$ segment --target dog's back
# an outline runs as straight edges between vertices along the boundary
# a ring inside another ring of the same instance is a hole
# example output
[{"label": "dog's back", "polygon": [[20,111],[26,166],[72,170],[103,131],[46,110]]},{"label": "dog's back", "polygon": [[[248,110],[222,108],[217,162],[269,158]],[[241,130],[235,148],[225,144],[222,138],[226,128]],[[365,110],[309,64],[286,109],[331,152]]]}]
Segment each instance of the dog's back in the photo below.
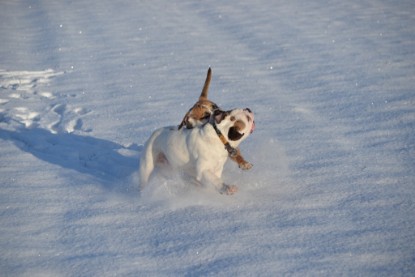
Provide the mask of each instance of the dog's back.
[{"label": "dog's back", "polygon": [[[170,166],[174,168],[183,166],[188,163],[191,157],[186,146],[187,137],[192,132],[199,132],[200,130],[193,129],[191,130],[185,129],[179,130],[174,126],[169,126],[160,128],[154,131],[150,138],[146,142],[140,158],[139,170],[140,180],[140,186],[143,187],[147,184],[152,172],[153,172],[156,165],[162,165],[162,164]],[[174,147],[166,147],[166,145],[174,145]]]}]

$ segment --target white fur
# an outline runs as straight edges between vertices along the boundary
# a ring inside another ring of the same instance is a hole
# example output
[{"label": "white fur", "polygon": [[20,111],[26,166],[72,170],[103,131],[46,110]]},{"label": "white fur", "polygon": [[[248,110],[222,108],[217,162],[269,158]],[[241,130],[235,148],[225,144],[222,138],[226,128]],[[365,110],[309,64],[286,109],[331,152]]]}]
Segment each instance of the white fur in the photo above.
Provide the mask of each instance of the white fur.
[{"label": "white fur", "polygon": [[[151,174],[158,163],[166,163],[175,170],[182,170],[192,176],[199,182],[205,186],[212,185],[219,190],[223,189],[225,185],[221,178],[224,165],[228,157],[228,153],[211,124],[207,123],[205,125],[191,129],[183,128],[179,130],[176,126],[160,128],[153,133],[146,143],[140,159],[140,182],[141,186],[147,184]],[[228,140],[232,147],[236,147],[253,131],[254,115],[247,109],[236,109],[229,112],[230,113],[217,124],[218,128],[226,138],[229,130],[238,119],[245,123],[245,128],[239,132],[245,134],[237,141],[232,141]]]}]

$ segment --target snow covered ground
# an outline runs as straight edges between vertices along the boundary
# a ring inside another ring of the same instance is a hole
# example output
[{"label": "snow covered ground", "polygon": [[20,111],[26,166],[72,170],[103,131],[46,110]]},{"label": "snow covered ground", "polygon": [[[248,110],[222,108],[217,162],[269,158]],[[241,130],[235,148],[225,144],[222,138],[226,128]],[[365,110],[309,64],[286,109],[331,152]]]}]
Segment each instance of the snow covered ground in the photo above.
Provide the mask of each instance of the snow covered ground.
[{"label": "snow covered ground", "polygon": [[[1,1],[0,11],[0,276],[155,276],[159,275],[268,276],[288,275],[303,276],[414,276],[415,269],[415,4],[413,0],[289,1],[102,1],[93,3],[82,1]],[[241,146],[244,156],[255,165],[251,171],[242,172],[232,163],[227,164],[223,179],[238,185],[240,192],[231,197],[196,188],[174,176],[155,176],[147,188],[140,193],[137,175],[138,161],[144,143],[154,129],[162,126],[178,124],[200,93],[208,66],[214,70],[209,97],[224,108],[249,107],[255,112],[257,129]]]}]

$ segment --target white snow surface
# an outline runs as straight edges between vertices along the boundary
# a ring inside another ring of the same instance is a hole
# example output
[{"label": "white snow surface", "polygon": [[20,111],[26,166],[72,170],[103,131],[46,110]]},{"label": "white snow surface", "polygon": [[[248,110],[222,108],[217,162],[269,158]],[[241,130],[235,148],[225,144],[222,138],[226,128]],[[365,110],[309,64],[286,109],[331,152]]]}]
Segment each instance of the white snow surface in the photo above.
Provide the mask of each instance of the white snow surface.
[{"label": "white snow surface", "polygon": [[[0,276],[370,276],[415,276],[415,2],[411,0],[291,1],[250,0],[234,1],[76,1],[1,1],[0,9]],[[233,162],[226,163],[223,180],[240,188],[234,196],[220,195],[212,189],[201,189],[176,174],[156,174],[144,190],[140,192],[138,180],[139,157],[146,139],[158,127],[178,124],[199,95],[209,66],[214,70],[209,97],[224,109],[249,107],[256,115],[256,131],[240,145],[245,158],[254,164],[253,169],[242,173]]]}]

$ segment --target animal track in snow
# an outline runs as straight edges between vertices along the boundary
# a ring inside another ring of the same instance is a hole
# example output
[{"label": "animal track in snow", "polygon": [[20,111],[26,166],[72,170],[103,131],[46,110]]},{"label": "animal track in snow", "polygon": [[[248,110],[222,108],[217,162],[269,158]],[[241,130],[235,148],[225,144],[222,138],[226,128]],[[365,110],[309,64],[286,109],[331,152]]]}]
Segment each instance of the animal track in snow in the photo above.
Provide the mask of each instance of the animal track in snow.
[{"label": "animal track in snow", "polygon": [[[43,90],[49,86],[52,78],[63,74],[63,72],[56,72],[51,69],[40,71],[12,71],[0,70],[0,108],[0,122],[12,123],[17,123],[27,128],[41,127],[46,129],[53,133],[71,133],[77,130],[84,131],[91,131],[88,129],[83,129],[83,121],[81,118],[92,111],[79,107],[73,107],[67,103],[66,96],[59,96],[48,90]],[[30,105],[31,109],[26,108]]]},{"label": "animal track in snow", "polygon": [[51,78],[58,76],[63,74],[63,72],[56,72],[52,69],[48,69],[43,71],[8,71],[0,69],[0,81],[1,79],[0,88],[3,89],[8,89],[28,93],[32,93],[36,92],[38,85],[44,85],[49,83]]},{"label": "animal track in snow", "polygon": [[26,128],[36,127],[37,125],[37,123],[40,119],[40,114],[36,112],[31,111],[24,107],[16,107],[14,110],[16,111],[15,115],[19,120],[20,118],[20,122],[24,124]]},{"label": "animal track in snow", "polygon": [[[62,132],[71,133],[77,130],[82,130],[83,122],[80,117],[89,113],[90,111],[86,109],[82,108],[76,108],[72,109],[66,104],[57,104],[52,106],[50,110],[49,115],[50,121],[54,117],[55,119],[46,127],[53,133],[58,133]],[[83,130],[86,132],[91,130]]]}]

